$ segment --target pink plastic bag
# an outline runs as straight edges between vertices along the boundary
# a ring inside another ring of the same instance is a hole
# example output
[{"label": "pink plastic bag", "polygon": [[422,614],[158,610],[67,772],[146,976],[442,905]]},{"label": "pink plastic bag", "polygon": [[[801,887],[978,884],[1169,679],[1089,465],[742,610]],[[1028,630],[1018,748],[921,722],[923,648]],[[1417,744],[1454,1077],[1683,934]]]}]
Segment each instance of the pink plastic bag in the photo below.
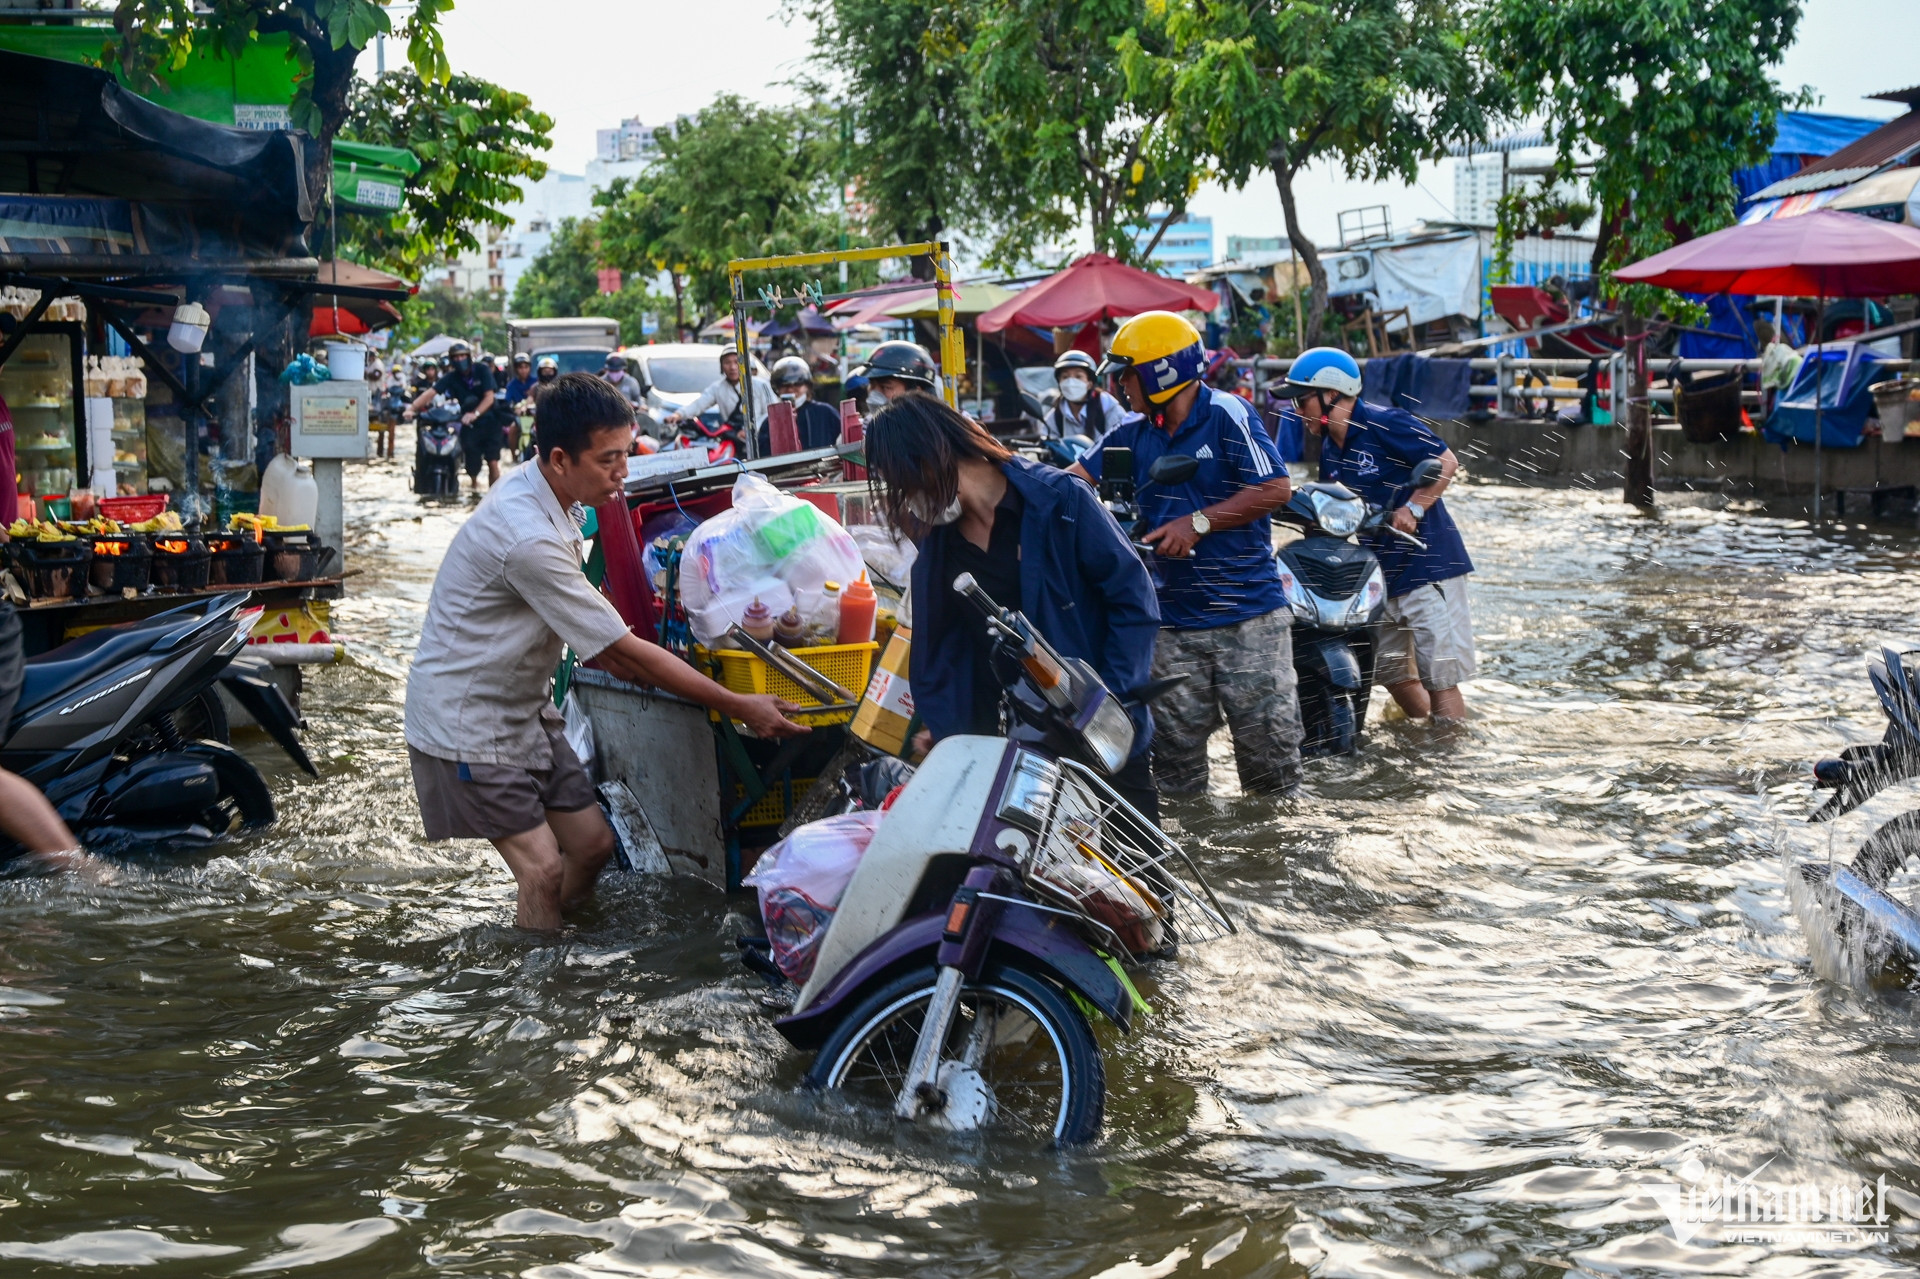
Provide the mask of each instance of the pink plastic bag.
[{"label": "pink plastic bag", "polygon": [[835,816],[802,826],[762,856],[743,884],[755,887],[776,964],[788,978],[803,985],[812,973],[819,943],[884,814],[865,811]]}]

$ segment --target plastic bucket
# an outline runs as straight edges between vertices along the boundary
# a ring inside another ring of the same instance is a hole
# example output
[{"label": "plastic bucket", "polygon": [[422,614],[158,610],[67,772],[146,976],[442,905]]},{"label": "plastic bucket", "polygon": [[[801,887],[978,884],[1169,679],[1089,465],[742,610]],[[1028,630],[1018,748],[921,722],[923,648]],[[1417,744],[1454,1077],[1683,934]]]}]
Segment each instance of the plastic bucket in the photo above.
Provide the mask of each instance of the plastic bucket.
[{"label": "plastic bucket", "polygon": [[346,343],[327,343],[324,348],[331,381],[364,381],[367,351],[364,347]]},{"label": "plastic bucket", "polygon": [[1912,411],[1909,396],[1916,384],[1902,377],[1874,384],[1870,389],[1874,398],[1883,440],[1890,443],[1904,441]]}]

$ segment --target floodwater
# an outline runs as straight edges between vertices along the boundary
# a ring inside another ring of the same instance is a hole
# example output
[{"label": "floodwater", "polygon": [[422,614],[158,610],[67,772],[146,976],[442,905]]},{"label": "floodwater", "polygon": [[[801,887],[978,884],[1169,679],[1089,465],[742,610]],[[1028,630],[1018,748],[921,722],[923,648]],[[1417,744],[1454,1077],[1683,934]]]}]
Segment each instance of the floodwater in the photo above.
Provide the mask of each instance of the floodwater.
[{"label": "floodwater", "polygon": [[[1096,1148],[1060,1154],[848,1121],[796,1092],[805,1062],[771,1030],[762,986],[732,960],[741,907],[698,883],[612,880],[576,930],[550,941],[511,930],[512,883],[485,845],[422,842],[400,733],[402,683],[436,561],[464,511],[418,504],[399,461],[350,473],[353,593],[335,617],[355,656],[313,680],[305,703],[323,783],[299,778],[260,741],[246,747],[272,771],[281,824],[202,866],[94,884],[45,879],[0,881],[0,1274],[392,1276],[881,1275],[1003,1276],[1744,1274],[1770,1276],[1912,1274],[1920,1209],[1920,1011],[1817,979],[1782,889],[1782,853],[1850,856],[1872,816],[1809,832],[1806,761],[1881,731],[1862,661],[1879,636],[1918,629],[1920,538],[1897,529],[1834,528],[1670,498],[1654,520],[1596,494],[1476,485],[1450,496],[1479,567],[1474,596],[1482,664],[1471,728],[1452,741],[1404,724],[1378,725],[1362,759],[1309,765],[1309,796],[1291,805],[1239,797],[1219,742],[1215,797],[1174,809],[1243,931],[1185,955],[1146,986],[1156,1011],[1129,1039],[1109,1039],[1107,1135]],[[1647,1187],[1751,1173],[1755,1184],[1887,1182],[1891,1232],[1741,1239],[1732,1227],[1678,1231]]]}]

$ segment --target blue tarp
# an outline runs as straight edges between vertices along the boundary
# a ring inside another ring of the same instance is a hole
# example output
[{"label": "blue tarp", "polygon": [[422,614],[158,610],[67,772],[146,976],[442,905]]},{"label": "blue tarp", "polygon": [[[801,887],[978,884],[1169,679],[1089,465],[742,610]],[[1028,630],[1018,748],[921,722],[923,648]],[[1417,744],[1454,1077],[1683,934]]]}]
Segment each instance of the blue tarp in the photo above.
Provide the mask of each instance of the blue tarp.
[{"label": "blue tarp", "polygon": [[1790,387],[1781,396],[1761,430],[1766,439],[1784,445],[1789,439],[1806,444],[1813,443],[1817,393],[1821,443],[1827,448],[1850,448],[1860,446],[1866,419],[1875,408],[1869,387],[1881,378],[1880,361],[1885,358],[1857,343],[1830,344],[1810,353],[1802,363]]}]

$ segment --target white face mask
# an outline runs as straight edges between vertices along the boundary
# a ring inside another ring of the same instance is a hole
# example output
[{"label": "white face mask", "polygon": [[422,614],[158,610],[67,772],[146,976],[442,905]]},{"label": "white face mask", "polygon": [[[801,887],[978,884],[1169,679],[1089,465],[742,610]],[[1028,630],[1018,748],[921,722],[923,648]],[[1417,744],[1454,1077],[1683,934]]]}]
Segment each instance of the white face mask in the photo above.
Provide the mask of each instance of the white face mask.
[{"label": "white face mask", "polygon": [[936,514],[928,514],[925,502],[917,497],[909,499],[906,505],[907,512],[917,520],[928,525],[936,527],[950,524],[956,522],[962,514],[962,504],[957,494],[949,506]]},{"label": "white face mask", "polygon": [[870,390],[866,402],[868,408],[872,411],[877,411],[886,407],[889,401],[885,395],[876,390]]},{"label": "white face mask", "polygon": [[1077,404],[1087,399],[1091,391],[1091,386],[1087,379],[1075,376],[1062,378],[1058,383],[1061,394],[1066,400]]},{"label": "white face mask", "polygon": [[782,398],[791,405],[798,406],[803,403],[806,397],[803,392],[794,391],[794,392],[783,393]]}]

